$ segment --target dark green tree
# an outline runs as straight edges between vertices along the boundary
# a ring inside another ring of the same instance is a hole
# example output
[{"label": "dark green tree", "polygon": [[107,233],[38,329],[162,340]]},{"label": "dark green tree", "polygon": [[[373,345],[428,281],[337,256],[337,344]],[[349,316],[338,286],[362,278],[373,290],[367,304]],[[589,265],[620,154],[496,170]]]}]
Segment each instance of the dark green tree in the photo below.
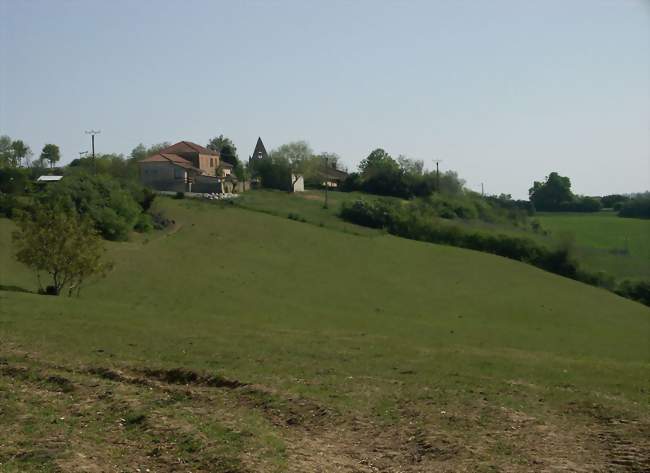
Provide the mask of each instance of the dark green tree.
[{"label": "dark green tree", "polygon": [[529,189],[529,199],[534,204],[536,209],[542,211],[546,210],[551,211],[556,210],[560,210],[562,204],[569,203],[574,200],[574,196],[571,190],[571,183],[569,178],[558,174],[557,172],[551,172],[544,182],[539,181],[535,181],[532,188]]},{"label": "dark green tree", "polygon": [[363,177],[367,178],[377,174],[394,173],[398,173],[400,170],[399,164],[384,150],[380,148],[377,148],[370,153],[366,158],[361,161],[359,168]]},{"label": "dark green tree", "polygon": [[230,139],[221,134],[217,137],[211,139],[207,145],[207,148],[220,153],[220,159],[236,167],[240,164],[238,157],[236,146],[234,144]]},{"label": "dark green tree", "polygon": [[53,165],[60,160],[60,150],[58,146],[54,144],[46,144],[43,148],[40,157],[40,162],[48,162],[51,168]]}]

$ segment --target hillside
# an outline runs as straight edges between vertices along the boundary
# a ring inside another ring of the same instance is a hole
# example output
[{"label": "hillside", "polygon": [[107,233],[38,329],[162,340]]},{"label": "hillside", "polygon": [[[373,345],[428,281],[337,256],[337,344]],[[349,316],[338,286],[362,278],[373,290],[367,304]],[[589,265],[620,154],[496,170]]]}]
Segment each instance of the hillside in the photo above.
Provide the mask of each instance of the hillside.
[{"label": "hillside", "polygon": [[[301,212],[311,224],[261,212],[218,203],[159,199],[156,204],[177,222],[173,229],[109,246],[116,267],[107,278],[86,288],[79,299],[47,297],[12,290],[0,292],[0,393],[6,421],[0,427],[0,471],[101,471],[102,465],[116,465],[112,471],[280,471],[594,471],[642,471],[650,467],[650,407],[648,403],[650,309],[613,294],[506,259],[467,250],[405,240],[336,221],[332,209],[319,220],[314,206]],[[0,287],[34,290],[33,275],[10,259],[10,222],[0,219]]]},{"label": "hillside", "polygon": [[650,220],[618,217],[616,213],[608,211],[592,213],[540,213],[538,218],[544,228],[556,235],[571,235],[575,240],[579,257],[586,267],[593,271],[604,271],[618,278],[645,279],[650,279]]}]

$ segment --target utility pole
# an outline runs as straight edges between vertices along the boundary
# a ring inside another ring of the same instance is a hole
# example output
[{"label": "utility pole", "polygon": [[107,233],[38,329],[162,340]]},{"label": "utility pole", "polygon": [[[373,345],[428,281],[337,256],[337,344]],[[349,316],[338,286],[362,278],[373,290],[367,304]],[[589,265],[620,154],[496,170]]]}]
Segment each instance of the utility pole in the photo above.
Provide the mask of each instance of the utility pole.
[{"label": "utility pole", "polygon": [[95,174],[96,174],[96,170],[95,151],[95,135],[101,133],[101,130],[92,130],[92,129],[85,132],[86,134],[90,134],[91,136],[92,151],[93,165],[93,169]]},{"label": "utility pole", "polygon": [[440,193],[440,182],[439,167],[439,163],[443,161],[441,160],[434,160],[434,161],[436,165],[436,192]]},{"label": "utility pole", "polygon": [[484,185],[482,181],[481,186],[481,196],[484,196]]}]

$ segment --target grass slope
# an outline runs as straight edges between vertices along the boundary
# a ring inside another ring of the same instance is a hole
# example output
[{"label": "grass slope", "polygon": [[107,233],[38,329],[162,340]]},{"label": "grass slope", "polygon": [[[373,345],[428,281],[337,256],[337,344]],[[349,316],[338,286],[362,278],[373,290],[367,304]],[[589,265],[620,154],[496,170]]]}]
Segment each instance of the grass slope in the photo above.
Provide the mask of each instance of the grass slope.
[{"label": "grass slope", "polygon": [[538,219],[544,228],[551,231],[555,235],[570,235],[575,238],[580,258],[586,267],[594,271],[604,271],[618,278],[635,278],[650,279],[650,220],[620,218],[614,212],[605,211],[594,213],[538,213]]},{"label": "grass slope", "polygon": [[[222,204],[162,199],[157,203],[178,222],[175,229],[136,241],[109,245],[116,268],[107,278],[86,288],[79,299],[47,297],[12,291],[0,291],[0,407],[8,417],[0,432],[9,441],[0,446],[0,461],[7,471],[91,471],[102,463],[172,472],[180,463],[193,471],[330,471],[334,466],[341,471],[482,471],[578,468],[618,468],[612,458],[643,469],[650,464],[646,435],[650,430],[648,398],[650,311],[641,305],[600,290],[499,257],[455,248],[409,241],[340,224],[289,196],[278,195],[316,226]],[[11,260],[8,242],[11,223],[0,219],[0,285],[34,289],[33,275]],[[63,439],[70,447],[51,441],[44,450],[32,446],[36,438]]]}]

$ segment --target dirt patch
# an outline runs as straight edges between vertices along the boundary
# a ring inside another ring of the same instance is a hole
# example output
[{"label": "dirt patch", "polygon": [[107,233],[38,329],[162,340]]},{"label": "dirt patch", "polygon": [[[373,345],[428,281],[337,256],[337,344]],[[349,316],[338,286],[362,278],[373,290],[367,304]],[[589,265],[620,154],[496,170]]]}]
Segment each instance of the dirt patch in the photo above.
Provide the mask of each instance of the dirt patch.
[{"label": "dirt patch", "polygon": [[68,379],[64,377],[56,375],[52,375],[45,378],[45,382],[52,386],[56,389],[62,392],[67,393],[74,391],[74,384]]},{"label": "dirt patch", "polygon": [[322,196],[311,194],[306,194],[298,193],[298,195],[302,198],[306,200],[324,202],[324,197]]},{"label": "dirt patch", "polygon": [[230,380],[220,376],[203,374],[191,370],[180,368],[168,369],[170,370],[158,369],[143,369],[138,371],[148,378],[150,378],[170,384],[193,385],[233,389],[246,386],[247,385],[236,380]]}]

